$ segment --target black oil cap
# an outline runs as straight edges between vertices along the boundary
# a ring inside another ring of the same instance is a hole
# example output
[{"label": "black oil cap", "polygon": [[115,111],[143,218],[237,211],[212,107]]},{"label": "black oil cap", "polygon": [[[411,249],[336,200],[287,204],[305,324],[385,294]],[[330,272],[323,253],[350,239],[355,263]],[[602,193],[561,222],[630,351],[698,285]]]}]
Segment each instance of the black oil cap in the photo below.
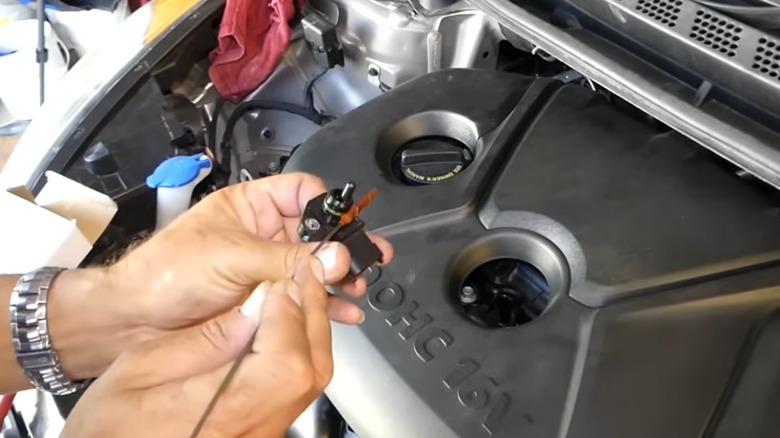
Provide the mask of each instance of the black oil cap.
[{"label": "black oil cap", "polygon": [[118,172],[119,168],[109,149],[101,141],[88,149],[83,156],[83,162],[88,171],[94,175],[99,176],[103,176],[112,174]]},{"label": "black oil cap", "polygon": [[424,185],[435,184],[447,181],[461,172],[471,164],[473,156],[470,150],[462,143],[451,138],[439,136],[429,136],[412,140],[401,148],[396,159],[397,170],[405,182],[415,185]]}]

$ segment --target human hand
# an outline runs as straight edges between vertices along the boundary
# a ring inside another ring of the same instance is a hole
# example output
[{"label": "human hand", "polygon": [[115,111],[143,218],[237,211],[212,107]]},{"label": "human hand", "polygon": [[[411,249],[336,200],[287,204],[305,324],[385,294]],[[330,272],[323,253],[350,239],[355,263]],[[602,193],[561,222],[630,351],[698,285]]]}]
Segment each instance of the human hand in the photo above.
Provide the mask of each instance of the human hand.
[{"label": "human hand", "polygon": [[[176,329],[200,322],[235,305],[262,281],[289,277],[292,266],[311,252],[317,243],[302,244],[296,232],[307,201],[328,190],[320,179],[303,172],[276,176],[229,187],[210,195],[115,265],[114,269],[124,288],[132,292],[134,302],[139,303],[137,319],[152,327],[162,329]],[[359,296],[366,292],[366,281],[361,278],[353,282],[343,282],[350,265],[348,252],[344,246],[334,242],[323,247],[317,255],[323,265],[327,284],[336,284],[347,295]],[[333,296],[329,301],[329,313],[334,320],[350,324],[362,322],[363,313],[356,305]],[[392,247],[382,238],[371,236],[384,255],[384,264],[392,259]]]},{"label": "human hand", "polygon": [[198,437],[280,436],[329,383],[332,376],[331,336],[327,313],[328,299],[321,282],[324,273],[312,269],[307,262],[296,268],[294,279],[262,283],[239,310],[232,310],[201,325],[177,331],[144,343],[125,353],[95,382],[80,400],[66,422],[62,437],[83,437],[190,436],[233,362],[251,341],[251,348],[205,422]]},{"label": "human hand", "polygon": [[[349,253],[343,245],[332,243],[325,245],[314,260],[309,257],[316,244],[301,242],[296,232],[303,209],[308,201],[327,190],[321,180],[309,174],[296,173],[271,177],[226,188],[210,195],[150,239],[133,250],[115,264],[105,269],[68,271],[56,279],[51,300],[52,339],[68,377],[78,379],[98,376],[125,349],[139,340],[157,337],[169,331],[192,326],[222,313],[238,304],[262,281],[289,278],[292,269],[302,260],[313,260],[317,269],[325,271],[325,284],[334,285],[347,295],[356,297],[366,293],[366,280],[360,277],[354,282],[343,281],[350,266]],[[361,323],[364,317],[358,306],[343,298],[328,296],[328,313],[333,321],[350,324]],[[392,247],[384,239],[371,235],[373,240],[384,254],[383,263],[389,263],[392,257]],[[88,324],[73,315],[90,310]]]}]

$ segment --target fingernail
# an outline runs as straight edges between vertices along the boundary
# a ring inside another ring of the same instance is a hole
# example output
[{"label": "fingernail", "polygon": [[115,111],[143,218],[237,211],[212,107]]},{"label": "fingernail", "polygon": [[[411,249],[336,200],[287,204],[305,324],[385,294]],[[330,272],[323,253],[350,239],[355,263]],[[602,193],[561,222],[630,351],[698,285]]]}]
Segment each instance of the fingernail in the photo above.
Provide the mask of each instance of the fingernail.
[{"label": "fingernail", "polygon": [[[338,257],[338,244],[334,242],[329,242],[324,245],[316,255],[316,256],[320,261],[323,269],[325,273],[335,271],[337,267]],[[317,269],[314,270],[317,272]]]},{"label": "fingernail", "polygon": [[320,283],[324,285],[325,271],[324,265],[319,258],[314,258],[311,262],[311,269],[314,275]]},{"label": "fingernail", "polygon": [[358,309],[357,312],[359,312],[358,321],[357,325],[358,324],[362,324],[365,320],[365,314],[363,310],[362,309]]},{"label": "fingernail", "polygon": [[264,302],[267,291],[271,288],[272,282],[267,281],[262,283],[253,291],[240,308],[239,312],[245,316],[259,321],[261,315]]}]

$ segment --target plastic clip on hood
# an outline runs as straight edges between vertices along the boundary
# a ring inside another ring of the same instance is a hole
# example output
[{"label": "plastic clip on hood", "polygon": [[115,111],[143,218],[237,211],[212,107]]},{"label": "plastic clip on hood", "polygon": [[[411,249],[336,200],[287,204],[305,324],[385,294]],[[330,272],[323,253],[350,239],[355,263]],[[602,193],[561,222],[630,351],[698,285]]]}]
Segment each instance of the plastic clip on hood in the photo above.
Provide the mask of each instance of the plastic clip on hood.
[{"label": "plastic clip on hood", "polygon": [[213,168],[211,160],[203,153],[191,156],[179,156],[168,159],[160,164],[153,173],[147,179],[147,186],[157,190],[157,204],[156,229],[160,230],[189,208],[195,186],[205,179],[211,172]]}]

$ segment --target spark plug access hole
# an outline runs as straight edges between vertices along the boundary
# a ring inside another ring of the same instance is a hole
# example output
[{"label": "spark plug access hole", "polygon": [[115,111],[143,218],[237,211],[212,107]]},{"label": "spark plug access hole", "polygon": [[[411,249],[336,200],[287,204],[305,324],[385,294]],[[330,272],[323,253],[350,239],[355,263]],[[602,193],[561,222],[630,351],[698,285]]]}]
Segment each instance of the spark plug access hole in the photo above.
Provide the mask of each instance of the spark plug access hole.
[{"label": "spark plug access hole", "polygon": [[500,229],[492,232],[465,247],[451,262],[448,273],[450,299],[463,315],[477,325],[488,328],[511,328],[531,323],[545,313],[558,297],[567,293],[570,283],[569,265],[562,253],[554,244],[544,237],[531,231],[519,229]]},{"label": "spark plug access hole", "polygon": [[478,266],[467,276],[460,290],[458,299],[466,315],[473,321],[480,325],[493,328],[523,325],[535,319],[548,307],[551,295],[549,285],[544,275],[533,264],[517,259],[504,258],[487,262]]}]

